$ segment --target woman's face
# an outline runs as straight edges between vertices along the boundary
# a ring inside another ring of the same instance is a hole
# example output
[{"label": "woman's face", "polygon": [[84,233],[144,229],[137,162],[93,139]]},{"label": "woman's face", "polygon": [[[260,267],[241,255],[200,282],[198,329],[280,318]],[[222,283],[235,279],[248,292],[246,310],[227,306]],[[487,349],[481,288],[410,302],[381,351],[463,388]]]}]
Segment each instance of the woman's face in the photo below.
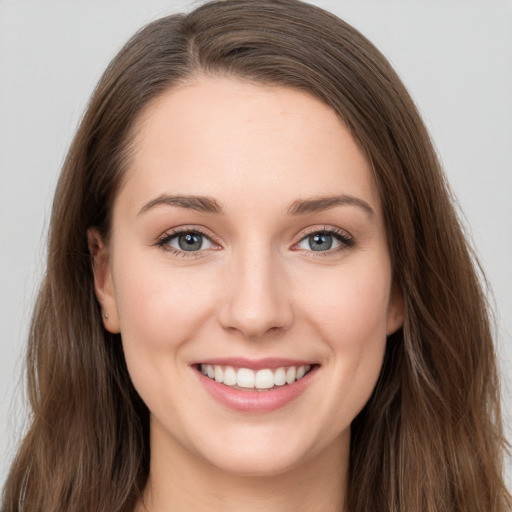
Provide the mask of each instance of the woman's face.
[{"label": "woman's face", "polygon": [[401,326],[402,310],[400,294],[392,292],[392,276],[381,205],[366,158],[334,111],[312,96],[289,88],[257,85],[226,78],[202,78],[166,92],[150,106],[136,124],[135,150],[114,207],[112,237],[108,248],[100,245],[94,256],[97,294],[108,317],[105,328],[121,334],[128,369],[135,387],[151,412],[152,456],[169,456],[175,461],[200,461],[229,472],[259,475],[280,473],[327,454],[337,457],[348,448],[350,423],[366,403],[374,387],[382,365],[386,336]]}]

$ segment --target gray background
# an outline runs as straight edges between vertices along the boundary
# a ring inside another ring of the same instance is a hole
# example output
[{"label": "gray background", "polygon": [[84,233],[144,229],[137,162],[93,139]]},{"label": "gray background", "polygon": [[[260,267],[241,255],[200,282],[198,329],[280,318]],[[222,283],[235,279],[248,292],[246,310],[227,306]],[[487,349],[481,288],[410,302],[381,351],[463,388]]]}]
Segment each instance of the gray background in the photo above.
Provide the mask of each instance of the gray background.
[{"label": "gray background", "polygon": [[[142,25],[164,14],[188,9],[199,2],[147,0],[61,0],[0,0],[0,485],[5,479],[9,463],[24,426],[25,410],[23,405],[22,358],[31,307],[44,265],[44,242],[53,190],[67,147],[93,87],[106,65],[129,36]],[[511,439],[512,407],[512,44],[512,2],[508,0],[408,0],[346,0],[314,2],[338,14],[367,35],[391,61],[409,88],[432,134],[452,186],[464,212],[467,226],[492,286],[498,312],[499,334],[498,351],[503,374],[504,403],[507,429]]]}]

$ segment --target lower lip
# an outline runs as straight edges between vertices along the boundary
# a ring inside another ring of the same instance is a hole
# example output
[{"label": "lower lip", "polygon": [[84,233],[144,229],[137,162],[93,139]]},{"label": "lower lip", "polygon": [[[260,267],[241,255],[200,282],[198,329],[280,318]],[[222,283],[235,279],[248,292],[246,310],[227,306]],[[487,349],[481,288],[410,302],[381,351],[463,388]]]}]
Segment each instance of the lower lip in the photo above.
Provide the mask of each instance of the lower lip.
[{"label": "lower lip", "polygon": [[251,413],[264,413],[277,410],[285,406],[299,396],[303,392],[313,379],[319,367],[315,365],[303,378],[291,384],[286,384],[282,386],[266,391],[247,390],[247,391],[232,388],[207,377],[197,370],[194,370],[203,386],[212,397],[222,404],[236,411]]}]

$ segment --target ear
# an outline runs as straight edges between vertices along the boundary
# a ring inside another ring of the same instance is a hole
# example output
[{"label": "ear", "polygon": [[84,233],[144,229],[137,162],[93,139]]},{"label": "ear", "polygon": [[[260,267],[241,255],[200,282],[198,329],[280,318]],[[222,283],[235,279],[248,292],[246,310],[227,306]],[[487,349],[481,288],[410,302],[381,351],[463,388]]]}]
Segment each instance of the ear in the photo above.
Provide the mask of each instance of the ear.
[{"label": "ear", "polygon": [[404,304],[403,293],[398,284],[395,281],[392,285],[388,309],[386,331],[387,336],[388,336],[394,333],[403,326],[404,318]]},{"label": "ear", "polygon": [[88,245],[89,251],[92,257],[94,280],[94,287],[96,295],[102,309],[102,319],[105,329],[112,333],[120,333],[119,317],[116,299],[108,248],[105,244],[98,230],[94,228],[87,230]]}]

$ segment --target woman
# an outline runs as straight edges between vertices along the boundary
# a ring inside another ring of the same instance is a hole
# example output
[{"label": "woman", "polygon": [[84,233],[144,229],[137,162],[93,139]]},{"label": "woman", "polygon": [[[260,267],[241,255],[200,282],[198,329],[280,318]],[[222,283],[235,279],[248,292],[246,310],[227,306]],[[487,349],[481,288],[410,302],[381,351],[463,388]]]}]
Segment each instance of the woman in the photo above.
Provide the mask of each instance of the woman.
[{"label": "woman", "polygon": [[28,363],[33,422],[15,460],[4,491],[4,510],[283,510],[504,511],[510,502],[501,477],[502,434],[493,346],[484,296],[429,138],[409,95],[383,56],[353,28],[320,9],[295,1],[232,0],[205,4],[188,15],[167,17],[144,28],[123,48],[102,77],[72,145],[57,188],[51,222],[47,274],[38,299],[30,333]]}]

